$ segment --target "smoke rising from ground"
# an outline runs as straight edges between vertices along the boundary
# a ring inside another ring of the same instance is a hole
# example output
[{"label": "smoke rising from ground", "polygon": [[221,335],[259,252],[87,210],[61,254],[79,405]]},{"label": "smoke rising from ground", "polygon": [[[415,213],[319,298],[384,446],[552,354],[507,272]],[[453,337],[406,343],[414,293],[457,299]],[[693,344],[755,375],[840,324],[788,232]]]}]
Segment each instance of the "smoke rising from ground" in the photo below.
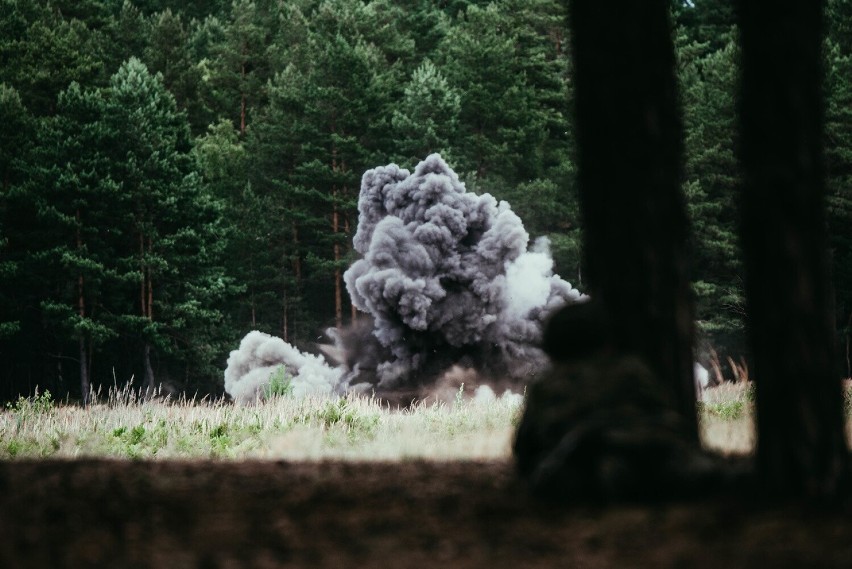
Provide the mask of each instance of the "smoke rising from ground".
[{"label": "smoke rising from ground", "polygon": [[258,331],[252,331],[243,338],[238,350],[230,352],[225,373],[225,389],[238,403],[245,404],[253,403],[264,396],[264,388],[269,384],[271,376],[283,365],[294,396],[301,397],[312,394],[325,394],[335,392],[339,387],[343,369],[329,367],[321,356],[303,353],[281,339]]},{"label": "smoke rising from ground", "polygon": [[359,201],[359,224],[353,240],[356,251],[364,256],[343,275],[354,305],[374,318],[373,334],[389,354],[376,370],[379,387],[398,387],[422,375],[434,375],[465,359],[475,368],[518,379],[533,373],[546,362],[540,346],[543,320],[553,309],[580,298],[580,293],[552,273],[552,262],[543,240],[531,251],[526,250],[529,237],[522,223],[506,202],[499,202],[489,194],[478,195],[465,191],[464,185],[438,154],[431,155],[418,165],[413,174],[393,164],[364,173]]},{"label": "smoke rising from ground", "polygon": [[[507,202],[499,202],[489,194],[477,195],[468,191],[441,157],[433,153],[418,165],[412,173],[393,164],[367,171],[362,179],[359,201],[359,223],[352,244],[361,257],[343,276],[354,306],[369,316],[348,330],[331,331],[341,362],[336,369],[326,365],[318,356],[301,355],[315,366],[322,362],[325,370],[300,371],[293,384],[303,382],[335,391],[375,389],[379,394],[421,389],[438,382],[452,370],[467,369],[495,384],[519,387],[548,363],[540,347],[544,320],[557,308],[580,299],[582,295],[554,273],[547,239],[540,239],[528,250],[529,235]],[[239,350],[231,353],[226,372],[226,391],[237,399],[255,398],[273,368],[283,363],[289,369],[300,369],[295,349],[272,337],[261,339],[255,331],[244,338]]]}]

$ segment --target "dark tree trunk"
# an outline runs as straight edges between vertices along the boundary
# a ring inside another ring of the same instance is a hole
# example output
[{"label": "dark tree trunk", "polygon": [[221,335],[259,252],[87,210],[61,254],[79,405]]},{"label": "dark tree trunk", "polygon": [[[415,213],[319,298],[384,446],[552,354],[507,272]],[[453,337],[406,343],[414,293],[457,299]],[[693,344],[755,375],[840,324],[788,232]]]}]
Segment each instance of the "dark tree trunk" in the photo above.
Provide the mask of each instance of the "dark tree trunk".
[{"label": "dark tree trunk", "polygon": [[686,267],[687,219],[681,187],[682,130],[676,87],[674,54],[669,19],[669,3],[665,0],[629,0],[613,1],[577,0],[569,3],[572,31],[580,195],[585,227],[585,279],[592,295],[604,302],[613,314],[622,350],[640,354],[671,391],[693,437],[697,439],[694,381],[692,375],[693,314]]},{"label": "dark tree trunk", "polygon": [[332,222],[333,236],[335,239],[333,246],[333,256],[335,267],[333,276],[334,280],[335,321],[336,329],[342,329],[343,323],[343,308],[342,291],[343,287],[342,278],[342,272],[340,265],[342,256],[340,243],[337,239],[340,228],[340,215],[337,204],[338,193],[335,188],[333,196],[334,202],[333,207]]},{"label": "dark tree trunk", "polygon": [[[145,239],[144,235],[140,231],[140,260],[142,277],[141,296],[141,309],[142,317],[153,323],[153,280],[152,271],[146,260]],[[146,339],[143,344],[143,353],[144,373],[143,388],[146,394],[150,396],[154,393],[155,387],[155,379],[151,362],[151,345],[150,341]],[[149,255],[153,252],[152,239],[149,235],[147,239],[147,251]]]},{"label": "dark tree trunk", "polygon": [[85,338],[81,337],[79,339],[80,380],[81,391],[83,406],[88,406],[90,402],[91,387],[89,374],[88,353]]},{"label": "dark tree trunk", "polygon": [[282,292],[283,296],[282,325],[282,338],[285,342],[289,342],[289,301],[287,291],[287,287],[285,286]]},{"label": "dark tree trunk", "polygon": [[155,378],[151,361],[151,344],[146,341],[143,348],[144,370],[145,374],[143,388],[146,395],[150,396],[154,394],[155,390]]},{"label": "dark tree trunk", "polygon": [[[90,397],[91,389],[89,370],[89,362],[87,344],[85,335],[82,332],[79,341],[80,379],[82,401],[84,406],[88,406]],[[85,298],[85,279],[82,273],[78,275],[77,284],[77,303],[78,315],[82,321],[87,317]],[[76,231],[76,245],[78,252],[82,252],[83,246],[82,235],[80,227],[81,223],[81,210],[78,208],[75,215],[77,224]]]},{"label": "dark tree trunk", "polygon": [[745,182],[742,209],[742,239],[746,265],[746,290],[757,395],[757,468],[765,488],[781,494],[831,496],[837,492],[845,470],[846,445],[844,439],[840,376],[835,368],[835,340],[833,332],[833,295],[830,282],[824,207],[822,64],[822,1],[798,0],[775,5],[745,1],[739,2],[742,49],[741,137]]}]

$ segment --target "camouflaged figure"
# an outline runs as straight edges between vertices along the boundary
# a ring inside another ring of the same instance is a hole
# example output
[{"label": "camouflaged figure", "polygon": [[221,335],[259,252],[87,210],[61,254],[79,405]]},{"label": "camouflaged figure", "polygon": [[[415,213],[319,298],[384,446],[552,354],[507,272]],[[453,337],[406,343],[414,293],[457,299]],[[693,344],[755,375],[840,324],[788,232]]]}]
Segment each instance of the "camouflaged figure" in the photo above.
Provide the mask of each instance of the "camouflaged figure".
[{"label": "camouflaged figure", "polygon": [[565,308],[552,319],[545,334],[544,347],[554,362],[551,370],[528,388],[524,415],[517,431],[514,450],[520,474],[528,480],[534,492],[546,497],[572,501],[651,500],[692,495],[712,484],[718,476],[715,461],[703,453],[695,442],[685,435],[686,430],[671,398],[639,357],[617,354],[613,348],[608,321],[604,309],[592,302]]}]

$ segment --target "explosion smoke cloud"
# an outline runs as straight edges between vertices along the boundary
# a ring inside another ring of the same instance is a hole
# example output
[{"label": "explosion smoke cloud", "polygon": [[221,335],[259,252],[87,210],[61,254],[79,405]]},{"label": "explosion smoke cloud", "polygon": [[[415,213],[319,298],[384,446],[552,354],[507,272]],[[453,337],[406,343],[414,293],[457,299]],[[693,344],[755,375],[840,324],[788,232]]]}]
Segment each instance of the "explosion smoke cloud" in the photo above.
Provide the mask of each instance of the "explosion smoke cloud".
[{"label": "explosion smoke cloud", "polygon": [[322,357],[310,354],[305,354],[281,339],[258,331],[252,331],[243,338],[238,349],[230,353],[225,374],[225,389],[237,403],[245,404],[252,403],[263,397],[263,388],[269,384],[271,376],[283,366],[292,388],[292,395],[298,397],[318,393],[331,393],[338,390],[343,369],[329,367]]},{"label": "explosion smoke cloud", "polygon": [[527,250],[529,235],[506,202],[499,202],[489,194],[471,194],[438,154],[431,155],[418,165],[413,174],[393,164],[368,171],[363,177],[359,202],[359,225],[353,241],[356,250],[364,256],[343,275],[354,305],[374,318],[373,334],[390,356],[376,368],[379,387],[391,388],[415,381],[418,376],[433,376],[461,361],[494,375],[519,379],[540,369],[546,361],[540,346],[543,320],[556,308],[579,299],[581,294],[552,272],[552,263],[545,240],[540,240],[531,252]]},{"label": "explosion smoke cloud", "polygon": [[[344,355],[342,366],[321,372],[330,390],[374,388],[381,393],[420,388],[434,382],[454,366],[475,370],[481,376],[517,385],[547,365],[546,357],[540,347],[544,320],[557,308],[580,299],[582,295],[554,273],[546,239],[540,239],[528,250],[529,235],[509,205],[488,194],[477,195],[468,191],[438,153],[422,161],[412,173],[393,164],[364,173],[359,198],[359,223],[352,244],[361,257],[343,275],[353,305],[370,316],[370,324],[331,334]],[[295,357],[276,342],[274,349],[255,347],[258,337],[251,334],[244,339],[239,351],[232,353],[226,373],[226,390],[230,393],[257,393],[272,368],[281,363],[275,357]]]}]

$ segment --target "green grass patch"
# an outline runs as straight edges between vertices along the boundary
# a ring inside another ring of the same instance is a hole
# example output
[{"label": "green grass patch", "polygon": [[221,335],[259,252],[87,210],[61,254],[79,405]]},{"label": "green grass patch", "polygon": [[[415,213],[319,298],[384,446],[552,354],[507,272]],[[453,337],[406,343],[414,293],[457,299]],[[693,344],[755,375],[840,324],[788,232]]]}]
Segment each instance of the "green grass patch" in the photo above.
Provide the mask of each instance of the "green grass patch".
[{"label": "green grass patch", "polygon": [[705,404],[699,404],[704,413],[718,417],[724,420],[734,420],[743,418],[748,408],[748,402],[741,400],[733,400],[724,402]]}]

